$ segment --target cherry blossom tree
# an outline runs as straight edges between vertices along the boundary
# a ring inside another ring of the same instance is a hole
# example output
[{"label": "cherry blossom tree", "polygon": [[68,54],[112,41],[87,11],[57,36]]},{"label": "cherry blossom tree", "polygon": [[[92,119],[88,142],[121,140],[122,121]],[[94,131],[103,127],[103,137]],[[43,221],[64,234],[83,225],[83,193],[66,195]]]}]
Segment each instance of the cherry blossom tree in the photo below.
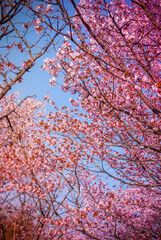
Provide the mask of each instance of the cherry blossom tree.
[{"label": "cherry blossom tree", "polygon": [[[76,12],[75,16],[71,18],[65,6],[61,1],[57,1],[61,13],[69,27],[69,32],[65,36],[64,43],[54,59],[46,59],[43,68],[54,76],[53,83],[60,72],[64,73],[62,89],[76,95],[70,100],[73,106],[81,108],[85,114],[79,113],[77,118],[65,115],[58,121],[63,123],[60,128],[56,124],[56,129],[69,137],[77,138],[79,145],[84,145],[85,159],[77,164],[88,172],[95,172],[99,175],[106,175],[129,185],[129,189],[123,190],[117,196],[117,200],[121,198],[125,205],[119,208],[119,201],[115,209],[114,219],[110,221],[114,227],[108,228],[107,215],[98,219],[100,213],[96,195],[89,193],[85,196],[92,197],[82,211],[77,209],[72,223],[76,223],[74,230],[82,234],[77,239],[110,239],[144,239],[159,238],[159,230],[151,228],[161,225],[158,221],[154,222],[150,216],[139,215],[139,212],[149,211],[157,208],[160,197],[160,160],[161,120],[160,101],[161,97],[160,82],[160,4],[156,1],[149,2],[143,1],[133,1],[134,5],[130,6],[121,1],[114,1],[110,4],[106,1],[81,1],[78,5],[72,0],[70,0]],[[131,203],[125,198],[130,195],[136,211],[132,211],[134,215],[130,215]],[[98,200],[110,195],[106,191],[99,194]],[[141,211],[138,207],[142,200],[147,201]],[[109,210],[110,217],[114,203],[110,201],[110,207],[106,206]],[[150,219],[153,227],[148,229],[148,219]],[[124,207],[126,209],[123,215],[119,213]],[[145,220],[142,226],[137,220]],[[129,217],[133,222],[128,223]],[[71,240],[74,235],[72,229]],[[147,196],[153,196],[153,200]],[[89,206],[95,206],[92,210]],[[99,209],[96,213],[93,209]],[[154,204],[148,206],[150,202]],[[76,221],[75,216],[79,216]]]},{"label": "cherry blossom tree", "polygon": [[[99,173],[94,169],[93,173],[84,166],[84,160],[88,166],[88,161],[91,157],[88,153],[88,148],[84,151],[86,144],[79,142],[74,133],[70,138],[68,132],[72,127],[76,130],[81,123],[80,118],[76,120],[76,116],[71,116],[69,108],[63,108],[60,112],[51,100],[47,100],[56,111],[48,112],[44,112],[40,109],[45,106],[41,103],[31,98],[25,100],[17,109],[17,113],[13,112],[11,117],[14,128],[13,133],[3,118],[3,127],[1,130],[1,147],[0,152],[2,161],[0,166],[1,186],[0,210],[1,232],[2,239],[64,239],[147,239],[160,238],[160,195],[153,191],[141,187],[113,190],[109,188],[107,181],[103,181],[100,177]],[[4,98],[3,113],[11,106],[16,104],[16,96],[12,95]],[[80,114],[76,110],[75,115]]]},{"label": "cherry blossom tree", "polygon": [[[36,178],[34,168],[31,164],[30,160],[34,161],[33,154],[37,154],[32,151],[34,146],[32,136],[30,131],[32,126],[36,129],[36,122],[39,116],[38,114],[34,124],[35,115],[38,108],[43,105],[29,96],[22,100],[18,101],[15,94],[8,95],[11,88],[16,84],[22,82],[24,74],[28,73],[36,63],[38,58],[42,56],[50,49],[54,48],[56,43],[55,40],[58,35],[63,29],[65,25],[57,23],[57,17],[53,22],[52,34],[50,29],[44,29],[42,25],[33,12],[38,10],[36,8],[35,1],[16,0],[14,1],[6,0],[0,2],[1,8],[0,31],[1,50],[0,59],[0,136],[0,150],[1,154],[0,173],[0,189],[1,194],[0,201],[0,228],[1,232],[0,238],[5,239],[21,239],[23,238],[38,239],[42,230],[44,225],[41,221],[41,217],[44,218],[49,214],[54,215],[50,211],[52,204],[57,217],[59,215],[56,210],[57,207],[53,205],[57,196],[61,196],[56,191],[51,193],[50,197],[48,196],[51,201],[47,208],[45,201],[41,200],[41,196],[34,197],[34,185],[43,196],[42,190],[44,187],[35,180],[40,177],[40,181],[44,184],[42,178],[43,172],[41,177],[37,174]],[[50,5],[45,4],[43,8],[45,17],[50,10]],[[34,147],[38,150],[41,144],[41,136],[37,137],[38,145]],[[54,186],[54,178],[49,180],[51,190]],[[32,137],[26,141],[23,134]],[[31,150],[31,159],[28,161],[28,156]],[[61,176],[54,176],[61,182]],[[61,187],[57,190],[60,192]],[[43,159],[43,155],[39,158]],[[32,193],[30,197],[30,189]],[[47,187],[47,182],[44,180]],[[31,166],[31,172],[29,169]],[[44,142],[43,147],[45,148]]]},{"label": "cherry blossom tree", "polygon": [[[74,8],[75,14],[71,14],[65,1],[47,1],[43,0],[39,6],[36,1],[17,1],[12,7],[10,12],[8,3],[3,5],[2,24],[8,24],[6,29],[2,28],[2,38],[7,38],[10,44],[3,46],[9,52],[1,57],[1,74],[3,78],[1,97],[0,155],[2,160],[0,164],[0,229],[1,239],[71,239],[76,240],[101,239],[160,239],[161,226],[160,169],[161,112],[160,47],[160,6],[158,1],[133,0],[133,5],[129,6],[122,1],[116,0],[110,3],[103,0],[88,0],[82,1],[78,4],[72,0],[70,6]],[[43,69],[48,71],[51,76],[50,85],[59,84],[57,78],[60,73],[64,73],[62,88],[65,92],[69,91],[74,96],[70,100],[74,108],[63,107],[59,110],[50,98],[46,96],[43,104],[31,97],[18,102],[16,94],[6,96],[12,85],[21,80],[24,74],[35,64],[37,59],[47,51],[58,34],[64,35],[64,42],[53,59],[45,59]],[[22,52],[27,51],[29,58],[23,61],[21,67],[10,61],[8,57],[16,47]],[[31,20],[18,27],[13,17],[21,13],[23,8],[27,17],[32,14]],[[37,32],[38,39],[34,44],[27,40],[30,35],[30,28]],[[118,182],[117,188],[110,188],[108,181],[111,177]],[[14,33],[19,41],[11,42],[9,36]],[[54,111],[44,111],[48,103]],[[49,40],[45,46],[41,45],[44,38]]]},{"label": "cherry blossom tree", "polygon": [[[146,5],[143,1],[135,1],[132,7],[120,1],[115,1],[109,4],[105,1],[82,1],[77,6],[73,0],[71,2],[76,11],[75,17],[71,19],[60,1],[59,5],[67,23],[71,29],[62,46],[54,59],[46,59],[43,68],[56,78],[60,71],[64,71],[65,76],[63,86],[63,91],[69,91],[74,94],[78,93],[79,97],[71,101],[73,105],[79,106],[88,113],[87,117],[92,123],[87,123],[88,127],[88,134],[85,133],[84,128],[80,129],[79,134],[83,136],[82,140],[87,142],[91,150],[91,157],[96,156],[102,164],[101,171],[108,173],[104,165],[108,164],[114,171],[116,177],[118,174],[121,180],[136,186],[144,186],[160,190],[160,137],[161,131],[160,126],[160,118],[161,114],[160,107],[160,37],[160,30],[157,23],[160,23],[159,3],[154,2],[150,5]],[[74,51],[71,41],[77,45],[77,49]]]},{"label": "cherry blossom tree", "polygon": [[[13,131],[9,128],[7,123],[4,118],[2,122],[1,133],[0,152],[2,160],[0,166],[1,183],[0,188],[1,195],[0,202],[0,207],[1,235],[6,239],[12,238],[19,239],[23,238],[35,239],[61,236],[61,228],[63,228],[60,223],[68,210],[68,205],[71,204],[73,193],[77,187],[76,177],[69,174],[77,167],[68,163],[69,159],[65,156],[64,148],[66,138],[58,138],[53,132],[53,127],[48,120],[52,117],[53,121],[55,116],[48,116],[38,109],[43,107],[42,103],[30,98],[25,100],[15,111],[10,114],[11,122],[14,129]],[[16,95],[10,95],[3,98],[3,104],[2,113],[5,115],[8,110],[16,104]],[[74,153],[71,147],[70,160]],[[69,168],[69,172],[63,173],[67,167]],[[72,144],[72,138],[70,143],[68,139],[68,145]]]}]

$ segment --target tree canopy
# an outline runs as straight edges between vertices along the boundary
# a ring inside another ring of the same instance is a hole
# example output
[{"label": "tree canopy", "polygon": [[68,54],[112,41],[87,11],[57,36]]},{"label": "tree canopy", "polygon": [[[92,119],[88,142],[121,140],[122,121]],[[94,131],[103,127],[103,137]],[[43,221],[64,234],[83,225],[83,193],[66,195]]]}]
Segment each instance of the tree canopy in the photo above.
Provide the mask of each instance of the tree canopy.
[{"label": "tree canopy", "polygon": [[[1,3],[0,36],[1,45],[0,66],[1,81],[0,86],[0,157],[0,237],[5,240],[10,239],[47,239],[71,239],[76,240],[101,239],[160,239],[161,225],[161,144],[161,60],[160,56],[161,45],[160,30],[161,16],[161,4],[156,0],[133,0],[128,4],[120,0],[107,1],[103,0],[62,1],[58,0],[29,0],[6,0]],[[64,106],[59,109],[48,95],[42,103],[32,96],[19,100],[16,94],[9,94],[12,86],[23,81],[23,76],[36,65],[40,57],[44,58],[42,69],[49,72],[51,78],[49,82],[53,87],[57,84],[61,84],[62,91],[71,93],[71,108]],[[56,50],[56,55],[51,59],[45,57],[46,53],[52,49]],[[113,178],[117,187],[111,187],[108,183]],[[14,52],[20,55],[19,59],[14,59]],[[61,36],[62,44],[57,42]],[[45,110],[49,104],[51,110]],[[62,77],[60,83],[60,73]]]}]

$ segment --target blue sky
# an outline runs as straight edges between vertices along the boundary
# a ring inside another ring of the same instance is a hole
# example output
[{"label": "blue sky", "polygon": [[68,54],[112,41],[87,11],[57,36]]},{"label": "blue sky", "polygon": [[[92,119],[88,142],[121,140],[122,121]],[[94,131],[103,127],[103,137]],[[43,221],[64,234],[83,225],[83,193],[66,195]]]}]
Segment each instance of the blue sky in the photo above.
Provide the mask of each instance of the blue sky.
[{"label": "blue sky", "polygon": [[[42,64],[43,66],[43,60],[47,57],[44,55],[38,60],[33,68],[28,72],[24,75],[22,83],[18,83],[14,85],[10,93],[21,92],[21,98],[23,98],[27,96],[28,95],[33,96],[31,95],[36,95],[37,100],[43,101],[45,95],[49,93],[52,99],[56,104],[58,107],[66,105],[70,106],[70,102],[69,99],[71,95],[62,91],[59,85],[55,86],[50,86],[49,81],[49,79],[53,76],[51,76],[45,71],[41,69]],[[55,53],[51,54],[50,54],[51,59],[53,57]]]}]

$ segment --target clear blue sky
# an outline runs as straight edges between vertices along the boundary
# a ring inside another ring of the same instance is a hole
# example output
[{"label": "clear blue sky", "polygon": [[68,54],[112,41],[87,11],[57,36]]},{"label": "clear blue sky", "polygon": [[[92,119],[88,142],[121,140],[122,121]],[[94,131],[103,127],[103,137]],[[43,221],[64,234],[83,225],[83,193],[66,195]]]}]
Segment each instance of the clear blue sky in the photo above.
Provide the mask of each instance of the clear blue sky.
[{"label": "clear blue sky", "polygon": [[[66,105],[70,105],[69,98],[71,97],[70,93],[64,93],[61,89],[59,85],[55,86],[50,86],[49,81],[49,79],[53,76],[51,76],[45,71],[41,69],[42,64],[43,66],[43,61],[46,57],[46,55],[44,55],[38,60],[33,68],[28,72],[24,75],[22,83],[18,83],[14,85],[10,93],[21,92],[21,98],[23,98],[27,96],[28,95],[33,96],[31,95],[36,95],[37,100],[43,101],[45,94],[46,96],[49,92],[52,99],[56,104],[58,107]],[[51,53],[51,58],[53,57],[55,53]]]}]

